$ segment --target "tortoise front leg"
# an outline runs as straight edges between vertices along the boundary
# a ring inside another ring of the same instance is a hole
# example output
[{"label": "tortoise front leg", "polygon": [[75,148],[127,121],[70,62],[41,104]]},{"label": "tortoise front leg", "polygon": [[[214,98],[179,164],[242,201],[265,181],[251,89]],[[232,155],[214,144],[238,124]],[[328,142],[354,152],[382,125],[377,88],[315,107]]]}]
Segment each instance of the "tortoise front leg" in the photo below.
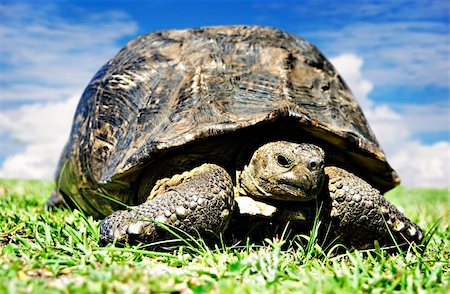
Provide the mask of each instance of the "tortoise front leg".
[{"label": "tortoise front leg", "polygon": [[233,187],[231,178],[227,172],[219,166],[212,164],[205,164],[193,169],[180,175],[176,175],[169,179],[164,179],[158,182],[153,190],[152,194],[146,202],[129,210],[116,211],[102,221],[100,228],[100,239],[102,243],[115,241],[132,243],[136,242],[147,243],[173,238],[168,231],[158,226],[157,222],[175,227],[189,234],[203,233],[209,231],[220,234],[227,226],[234,206]]},{"label": "tortoise front leg", "polygon": [[420,243],[424,236],[422,230],[414,223],[407,218],[382,195],[368,183],[356,176],[342,169],[335,167],[327,167],[325,170],[329,178],[328,186],[329,194],[331,198],[331,210],[329,215],[331,222],[331,234],[338,238],[338,242],[360,248],[372,247],[376,239],[380,245],[393,245],[396,243],[401,246],[407,246],[411,243]]}]

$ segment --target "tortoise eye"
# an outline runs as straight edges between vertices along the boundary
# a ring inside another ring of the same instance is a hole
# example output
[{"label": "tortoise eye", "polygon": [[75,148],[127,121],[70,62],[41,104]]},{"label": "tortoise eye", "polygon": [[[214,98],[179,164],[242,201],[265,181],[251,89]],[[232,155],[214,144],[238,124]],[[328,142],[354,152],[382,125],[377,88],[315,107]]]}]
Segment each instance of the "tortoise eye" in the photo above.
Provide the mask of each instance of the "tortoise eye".
[{"label": "tortoise eye", "polygon": [[291,165],[290,162],[285,156],[281,155],[277,155],[276,160],[277,158],[277,162],[280,166],[285,167],[289,167]]}]

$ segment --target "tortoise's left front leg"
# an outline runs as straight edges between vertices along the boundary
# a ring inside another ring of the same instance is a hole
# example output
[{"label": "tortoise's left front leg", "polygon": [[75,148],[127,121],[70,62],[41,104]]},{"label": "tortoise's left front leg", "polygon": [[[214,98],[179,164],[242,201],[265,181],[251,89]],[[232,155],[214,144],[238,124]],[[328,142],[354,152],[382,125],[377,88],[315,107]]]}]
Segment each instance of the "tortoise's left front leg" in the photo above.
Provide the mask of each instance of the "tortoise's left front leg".
[{"label": "tortoise's left front leg", "polygon": [[396,243],[401,246],[407,246],[411,243],[419,244],[424,236],[422,230],[395,207],[377,190],[360,178],[342,169],[335,167],[326,167],[325,171],[329,178],[328,185],[329,195],[331,199],[331,211],[329,211],[329,216],[331,223],[331,234],[338,238],[339,242],[359,248],[373,247],[374,241],[377,240],[380,245],[393,245]]}]

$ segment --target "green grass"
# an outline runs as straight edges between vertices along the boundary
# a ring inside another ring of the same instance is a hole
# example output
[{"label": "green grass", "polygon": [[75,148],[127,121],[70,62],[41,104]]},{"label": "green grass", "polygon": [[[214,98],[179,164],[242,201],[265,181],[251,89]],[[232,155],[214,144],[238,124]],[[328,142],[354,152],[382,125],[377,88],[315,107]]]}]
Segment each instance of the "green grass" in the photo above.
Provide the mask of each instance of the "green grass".
[{"label": "green grass", "polygon": [[363,252],[349,252],[337,255],[328,254],[313,242],[306,242],[306,236],[287,240],[267,240],[265,246],[248,245],[233,248],[225,247],[208,248],[202,245],[182,246],[171,252],[153,252],[138,247],[118,248],[112,245],[104,247],[99,246],[98,226],[99,222],[76,211],[64,210],[46,211],[43,206],[52,188],[52,182],[0,180],[0,293],[80,293],[140,293],[163,292],[206,293],[287,293],[291,292],[308,293],[387,293],[391,292],[412,293],[450,293],[450,266],[449,191],[445,189],[415,189],[397,188],[386,196],[427,232],[435,229],[430,241],[423,254],[404,253],[391,255],[380,249]]}]

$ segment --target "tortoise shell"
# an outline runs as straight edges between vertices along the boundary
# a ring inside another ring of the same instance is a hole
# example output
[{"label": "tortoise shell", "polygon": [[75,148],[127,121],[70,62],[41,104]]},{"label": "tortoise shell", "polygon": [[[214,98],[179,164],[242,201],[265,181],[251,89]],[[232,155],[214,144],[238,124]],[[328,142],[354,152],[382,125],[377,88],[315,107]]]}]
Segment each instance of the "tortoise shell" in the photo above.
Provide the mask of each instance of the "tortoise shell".
[{"label": "tortoise shell", "polygon": [[383,192],[399,184],[399,179],[389,164],[352,93],[328,60],[312,45],[298,37],[277,29],[257,26],[219,26],[182,30],[172,30],[150,33],[131,41],[113,58],[100,69],[87,86],[77,108],[69,140],[61,157],[57,176],[58,190],[88,213],[98,217],[109,215],[117,206],[115,200],[134,205],[144,200],[135,198],[141,170],[151,168],[155,160],[181,154],[195,154],[198,162],[214,161],[226,166],[232,174],[237,167],[237,158],[245,150],[255,149],[262,142],[277,139],[314,142],[325,148],[328,163],[340,166],[357,174]]}]

